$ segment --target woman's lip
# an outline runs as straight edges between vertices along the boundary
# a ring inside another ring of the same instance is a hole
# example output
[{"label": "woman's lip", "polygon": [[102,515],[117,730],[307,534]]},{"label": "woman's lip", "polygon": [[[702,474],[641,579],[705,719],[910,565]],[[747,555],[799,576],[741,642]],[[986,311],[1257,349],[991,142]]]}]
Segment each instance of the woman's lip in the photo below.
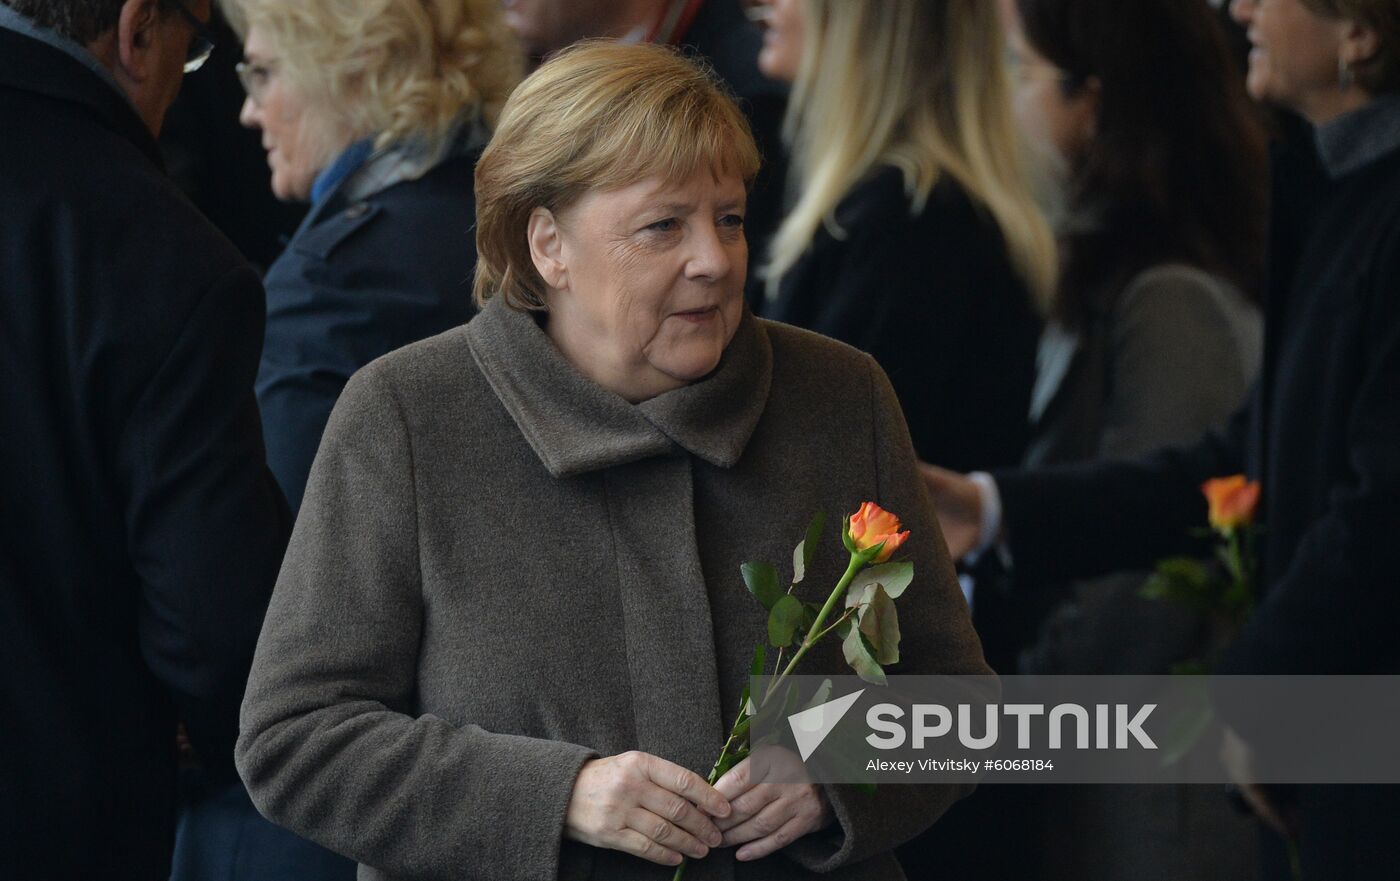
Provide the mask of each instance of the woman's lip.
[{"label": "woman's lip", "polygon": [[701,308],[672,313],[672,317],[677,317],[689,321],[695,322],[707,320],[718,313],[718,306],[710,306]]}]

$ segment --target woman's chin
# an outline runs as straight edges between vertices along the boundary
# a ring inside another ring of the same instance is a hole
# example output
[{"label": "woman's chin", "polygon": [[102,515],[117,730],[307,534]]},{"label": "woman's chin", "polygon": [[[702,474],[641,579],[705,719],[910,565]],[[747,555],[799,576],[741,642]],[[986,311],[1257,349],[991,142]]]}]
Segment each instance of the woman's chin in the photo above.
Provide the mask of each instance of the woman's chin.
[{"label": "woman's chin", "polygon": [[667,357],[650,359],[654,369],[682,383],[694,382],[704,378],[714,371],[719,365],[723,352],[722,348],[716,347],[710,350],[678,353],[669,353]]},{"label": "woman's chin", "polygon": [[304,175],[299,175],[281,171],[275,168],[272,172],[271,183],[271,191],[278,200],[285,202],[309,202],[313,180]]}]

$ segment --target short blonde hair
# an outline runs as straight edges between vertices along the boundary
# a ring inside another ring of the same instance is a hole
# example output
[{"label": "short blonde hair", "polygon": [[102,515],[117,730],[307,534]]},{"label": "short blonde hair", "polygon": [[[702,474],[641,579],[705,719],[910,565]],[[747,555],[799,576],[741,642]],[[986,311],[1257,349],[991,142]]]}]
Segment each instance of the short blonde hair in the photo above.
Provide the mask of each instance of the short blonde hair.
[{"label": "short blonde hair", "polygon": [[479,306],[498,293],[512,309],[543,310],[545,286],[531,259],[527,238],[529,215],[540,206],[554,212],[568,208],[588,191],[614,189],[648,177],[679,184],[704,169],[715,175],[738,175],[748,187],[759,169],[759,155],[745,117],[710,69],[662,46],[586,40],[562,52],[529,76],[509,98],[492,140],[475,167],[478,259],[473,293]]},{"label": "short blonde hair", "polygon": [[1049,304],[1059,269],[1053,235],[1033,196],[1030,173],[1014,121],[1004,63],[1004,35],[995,4],[987,0],[807,0],[805,44],[785,124],[785,137],[792,146],[794,185],[800,197],[774,236],[764,274],[770,298],[776,295],[781,277],[799,261],[822,226],[838,238],[845,236],[834,220],[836,207],[854,187],[880,167],[894,166],[903,172],[912,214],[921,213],[936,183],[946,173],[997,223],[1012,263],[1039,306]]},{"label": "short blonde hair", "polygon": [[225,14],[242,39],[254,26],[268,39],[278,58],[277,74],[310,103],[315,124],[358,137],[376,136],[376,149],[414,140],[434,151],[441,150],[462,116],[476,111],[487,126],[492,125],[521,74],[522,60],[512,33],[504,23],[499,0],[220,0]]}]

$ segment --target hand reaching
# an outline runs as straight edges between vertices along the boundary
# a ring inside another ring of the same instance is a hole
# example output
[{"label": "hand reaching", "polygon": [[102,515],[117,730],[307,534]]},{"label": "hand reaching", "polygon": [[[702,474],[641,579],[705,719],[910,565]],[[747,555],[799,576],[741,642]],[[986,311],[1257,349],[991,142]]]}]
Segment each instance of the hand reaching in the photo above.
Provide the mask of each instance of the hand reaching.
[{"label": "hand reaching", "polygon": [[964,475],[936,466],[920,462],[918,467],[936,511],[940,526],[952,557],[956,562],[981,544],[982,503],[976,484]]}]

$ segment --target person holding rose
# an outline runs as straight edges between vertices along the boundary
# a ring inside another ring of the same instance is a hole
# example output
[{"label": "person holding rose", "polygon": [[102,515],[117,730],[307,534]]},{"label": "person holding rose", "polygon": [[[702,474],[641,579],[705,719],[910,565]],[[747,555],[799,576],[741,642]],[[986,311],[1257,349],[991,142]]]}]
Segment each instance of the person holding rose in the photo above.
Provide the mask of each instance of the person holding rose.
[{"label": "person holding rose", "polygon": [[[236,760],[254,801],[269,818],[362,863],[361,879],[648,879],[689,856],[688,879],[903,879],[891,849],[929,826],[968,787],[754,785],[743,762],[711,788],[705,780],[767,621],[739,577],[744,560],[783,557],[815,511],[843,514],[869,498],[900,515],[911,535],[901,549],[920,575],[903,599],[902,673],[988,674],[934,516],[918,481],[912,443],[889,382],[870,357],[814,334],[756,319],[744,306],[746,190],[759,164],[746,121],[709,73],[661,46],[585,42],[544,64],[513,93],[476,171],[479,315],[467,325],[385,356],[356,373],[339,399],[322,442],[253,664]],[[846,672],[838,643],[824,641],[803,661],[806,673]],[[834,584],[847,561],[819,555],[807,578]]]},{"label": "person holding rose", "polygon": [[[1307,218],[1307,234],[1298,247],[1282,250],[1273,239],[1260,382],[1226,427],[1190,445],[1168,448],[1136,459],[994,474],[980,481],[932,467],[925,473],[955,555],[1004,541],[1017,573],[1032,578],[1080,577],[1147,564],[1190,547],[1191,529],[1206,525],[1207,505],[1198,487],[1209,478],[1243,473],[1261,484],[1260,600],[1214,670],[1223,674],[1372,674],[1400,672],[1400,653],[1392,630],[1400,611],[1392,546],[1400,528],[1400,197],[1400,5],[1393,0],[1237,0],[1231,7],[1252,42],[1246,85],[1252,96],[1294,110],[1310,121],[1329,181]],[[1225,762],[1255,811],[1270,828],[1264,877],[1289,878],[1282,837],[1296,841],[1304,879],[1391,877],[1400,857],[1393,830],[1400,824],[1400,794],[1395,787],[1307,785],[1284,791],[1256,785],[1248,746],[1257,720],[1230,717]]]},{"label": "person holding rose", "polygon": [[[1223,423],[1244,400],[1256,376],[1262,345],[1262,323],[1255,304],[1263,257],[1267,170],[1263,135],[1212,11],[1205,3],[1173,0],[1002,0],[1014,109],[1043,175],[1063,263],[1040,350],[1031,408],[1032,439],[1020,466],[1031,468],[1144,454],[1170,443],[1187,443]],[[1247,881],[1255,863],[1253,827],[1215,787],[1110,785],[985,787],[930,833],[934,840],[917,858],[932,868],[968,858],[965,878],[1066,877],[1139,879],[1146,864],[1164,878],[1226,877]],[[1038,580],[985,561],[972,598],[975,621],[990,664],[1000,672],[1048,675],[1167,674],[1175,662],[1207,655],[1214,637],[1206,614],[1140,596],[1148,572],[1120,571],[1085,580]],[[966,846],[971,835],[998,839],[1007,833],[1028,845],[988,856]]]}]

